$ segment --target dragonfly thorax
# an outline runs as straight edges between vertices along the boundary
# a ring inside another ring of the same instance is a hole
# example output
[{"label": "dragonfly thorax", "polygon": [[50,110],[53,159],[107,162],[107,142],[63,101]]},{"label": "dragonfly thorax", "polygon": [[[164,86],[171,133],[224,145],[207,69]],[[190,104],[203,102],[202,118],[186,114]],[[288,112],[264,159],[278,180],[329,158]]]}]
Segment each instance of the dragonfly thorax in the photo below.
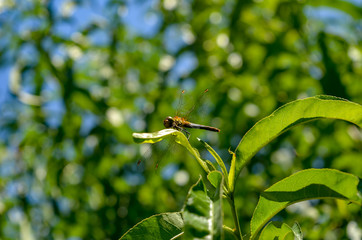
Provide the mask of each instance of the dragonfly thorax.
[{"label": "dragonfly thorax", "polygon": [[184,128],[186,123],[188,122],[183,119],[183,118],[177,116],[173,117],[169,116],[164,120],[164,126],[167,128],[173,128],[178,130],[182,130],[182,128]]}]

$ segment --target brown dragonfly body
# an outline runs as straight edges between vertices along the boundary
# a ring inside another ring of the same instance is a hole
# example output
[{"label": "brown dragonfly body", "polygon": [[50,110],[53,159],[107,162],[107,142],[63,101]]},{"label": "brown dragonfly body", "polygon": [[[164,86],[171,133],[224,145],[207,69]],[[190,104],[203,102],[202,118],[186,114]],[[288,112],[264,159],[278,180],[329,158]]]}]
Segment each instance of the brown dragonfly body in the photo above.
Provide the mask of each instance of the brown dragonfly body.
[{"label": "brown dragonfly body", "polygon": [[164,121],[164,126],[167,128],[172,128],[181,131],[186,131],[184,132],[189,133],[184,129],[187,128],[201,129],[215,132],[220,132],[220,129],[214,127],[203,125],[193,123],[189,122],[183,118],[178,116],[172,117],[168,116]]}]

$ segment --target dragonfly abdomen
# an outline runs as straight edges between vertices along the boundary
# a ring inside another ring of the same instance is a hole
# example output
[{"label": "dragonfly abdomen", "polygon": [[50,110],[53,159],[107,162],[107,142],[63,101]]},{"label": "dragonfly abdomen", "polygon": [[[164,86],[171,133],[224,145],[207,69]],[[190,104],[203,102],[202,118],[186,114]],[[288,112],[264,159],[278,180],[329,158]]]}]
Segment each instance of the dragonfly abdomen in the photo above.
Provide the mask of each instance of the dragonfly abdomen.
[{"label": "dragonfly abdomen", "polygon": [[208,126],[197,124],[192,123],[188,122],[184,124],[183,123],[183,127],[191,128],[200,129],[216,132],[220,132],[220,129],[214,127]]}]

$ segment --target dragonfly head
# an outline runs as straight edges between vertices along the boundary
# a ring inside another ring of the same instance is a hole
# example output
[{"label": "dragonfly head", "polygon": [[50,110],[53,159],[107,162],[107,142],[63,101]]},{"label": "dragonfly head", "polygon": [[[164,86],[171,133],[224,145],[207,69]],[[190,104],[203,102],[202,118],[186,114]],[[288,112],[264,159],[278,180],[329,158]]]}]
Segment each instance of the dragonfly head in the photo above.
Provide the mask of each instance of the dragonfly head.
[{"label": "dragonfly head", "polygon": [[171,116],[167,116],[169,117],[166,117],[163,123],[166,128],[170,128],[173,127],[174,123],[173,125],[174,121],[173,118]]}]

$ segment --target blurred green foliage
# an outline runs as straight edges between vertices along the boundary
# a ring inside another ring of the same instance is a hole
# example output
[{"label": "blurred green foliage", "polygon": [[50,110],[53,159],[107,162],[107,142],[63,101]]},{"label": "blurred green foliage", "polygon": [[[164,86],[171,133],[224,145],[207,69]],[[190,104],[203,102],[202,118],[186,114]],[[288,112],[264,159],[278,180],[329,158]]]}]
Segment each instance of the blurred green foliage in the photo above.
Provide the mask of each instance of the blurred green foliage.
[{"label": "blurred green foliage", "polygon": [[[139,221],[156,213],[180,211],[189,188],[198,178],[199,169],[190,155],[175,152],[162,161],[156,171],[154,163],[158,157],[154,152],[153,160],[145,161],[137,168],[137,162],[141,155],[140,146],[133,143],[132,132],[146,132],[161,130],[163,118],[174,113],[181,89],[186,89],[192,100],[207,87],[210,91],[203,103],[204,108],[200,122],[220,128],[222,133],[205,133],[195,129],[191,134],[207,141],[229,163],[228,148],[235,149],[243,134],[259,120],[280,106],[295,99],[320,94],[330,94],[362,104],[362,34],[361,30],[362,6],[348,1],[226,1],[222,0],[206,1],[173,0],[157,1],[46,1],[26,1],[4,0],[0,5],[0,239],[116,239]],[[260,151],[246,170],[242,172],[236,188],[236,202],[243,234],[249,232],[248,225],[260,191],[297,170],[313,167],[333,167],[362,177],[361,161],[362,149],[361,131],[351,124],[336,121],[319,121],[293,130],[283,135]],[[342,239],[348,236],[347,228],[362,229],[362,219],[358,207],[342,202],[326,201],[308,202],[282,212],[278,216],[288,223],[299,222],[308,239]],[[225,224],[233,226],[231,215],[226,212]]]}]

